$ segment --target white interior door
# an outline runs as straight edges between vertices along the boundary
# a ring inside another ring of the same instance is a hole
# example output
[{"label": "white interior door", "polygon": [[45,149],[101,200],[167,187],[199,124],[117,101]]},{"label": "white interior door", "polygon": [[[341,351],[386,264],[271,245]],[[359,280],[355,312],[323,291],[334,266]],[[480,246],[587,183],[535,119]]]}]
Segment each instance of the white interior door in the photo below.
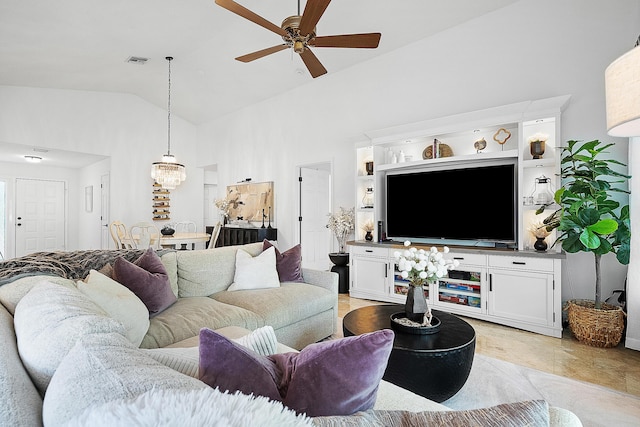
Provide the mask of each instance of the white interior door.
[{"label": "white interior door", "polygon": [[110,208],[110,174],[101,175],[101,192],[100,196],[101,204],[100,203],[101,215],[100,219],[101,227],[101,249],[109,249],[110,242],[112,241],[109,232],[110,214],[109,216]]},{"label": "white interior door", "polygon": [[300,238],[302,253],[302,267],[326,270],[330,269],[331,263],[328,257],[330,251],[331,231],[326,227],[330,210],[330,163],[300,168]]},{"label": "white interior door", "polygon": [[203,216],[204,226],[215,226],[218,221],[220,221],[220,216],[216,207],[214,203],[217,193],[217,185],[213,184],[204,184],[204,209]]},{"label": "white interior door", "polygon": [[66,214],[65,209],[65,183],[61,181],[54,181],[30,179],[16,179],[16,216],[15,227],[16,257],[23,256],[34,252],[45,251],[66,250],[65,233]]}]

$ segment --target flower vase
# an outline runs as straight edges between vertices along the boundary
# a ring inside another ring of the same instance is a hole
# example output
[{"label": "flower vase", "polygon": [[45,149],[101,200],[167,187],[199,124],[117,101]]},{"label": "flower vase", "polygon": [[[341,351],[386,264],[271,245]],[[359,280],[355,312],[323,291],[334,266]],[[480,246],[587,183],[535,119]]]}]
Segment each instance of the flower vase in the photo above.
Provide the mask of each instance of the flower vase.
[{"label": "flower vase", "polygon": [[535,241],[533,246],[536,251],[543,252],[547,250],[548,246],[546,242],[544,237],[536,237],[536,241]]},{"label": "flower vase", "polygon": [[421,285],[417,286],[411,285],[409,287],[405,304],[405,310],[406,318],[414,322],[423,323],[424,315],[429,310],[424,292],[424,287]]},{"label": "flower vase", "polygon": [[371,232],[372,231],[366,231],[366,233],[364,237],[366,241],[371,241],[373,240],[373,236]]}]

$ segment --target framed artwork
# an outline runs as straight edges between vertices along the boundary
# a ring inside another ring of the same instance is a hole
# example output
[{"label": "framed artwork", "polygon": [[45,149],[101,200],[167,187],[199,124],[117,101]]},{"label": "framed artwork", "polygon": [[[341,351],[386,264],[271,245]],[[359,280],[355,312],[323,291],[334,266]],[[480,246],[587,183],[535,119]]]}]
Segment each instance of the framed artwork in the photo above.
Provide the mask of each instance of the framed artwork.
[{"label": "framed artwork", "polygon": [[89,213],[93,212],[93,186],[86,186],[85,189],[85,211]]},{"label": "framed artwork", "polygon": [[260,183],[243,183],[227,186],[227,193],[226,198],[230,201],[229,220],[243,220],[253,222],[262,222],[264,217],[265,223],[274,219],[274,201],[273,182],[264,182]]}]

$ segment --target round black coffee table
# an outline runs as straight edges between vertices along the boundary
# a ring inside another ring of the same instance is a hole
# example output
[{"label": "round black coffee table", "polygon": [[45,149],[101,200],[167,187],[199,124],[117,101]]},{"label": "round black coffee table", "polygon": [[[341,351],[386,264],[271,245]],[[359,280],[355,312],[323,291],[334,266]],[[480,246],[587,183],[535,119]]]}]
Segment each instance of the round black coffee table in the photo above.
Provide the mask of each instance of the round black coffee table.
[{"label": "round black coffee table", "polygon": [[[432,310],[433,315],[439,318],[441,322],[440,331],[434,334],[418,335],[396,332],[392,351],[383,378],[388,381],[434,401],[443,402],[457,393],[466,382],[472,366],[475,349],[476,336],[473,327],[463,320],[453,315],[437,310]],[[343,332],[345,337],[391,328],[390,319],[391,314],[404,311],[404,306],[396,304],[383,304],[359,308],[347,313],[343,319]]]}]

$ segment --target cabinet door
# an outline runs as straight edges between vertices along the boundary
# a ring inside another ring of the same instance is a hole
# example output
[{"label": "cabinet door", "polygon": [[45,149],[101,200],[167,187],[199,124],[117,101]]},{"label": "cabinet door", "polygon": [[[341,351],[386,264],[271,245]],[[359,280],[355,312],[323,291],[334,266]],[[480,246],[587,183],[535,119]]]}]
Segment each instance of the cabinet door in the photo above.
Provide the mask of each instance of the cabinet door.
[{"label": "cabinet door", "polygon": [[362,256],[353,256],[351,262],[351,285],[350,292],[351,296],[362,298],[380,298],[385,299],[388,295],[387,289],[389,281],[389,262],[385,259]]},{"label": "cabinet door", "polygon": [[548,326],[553,325],[553,275],[549,274],[521,271],[491,270],[489,274],[489,297],[488,310],[490,315],[533,324]]}]

